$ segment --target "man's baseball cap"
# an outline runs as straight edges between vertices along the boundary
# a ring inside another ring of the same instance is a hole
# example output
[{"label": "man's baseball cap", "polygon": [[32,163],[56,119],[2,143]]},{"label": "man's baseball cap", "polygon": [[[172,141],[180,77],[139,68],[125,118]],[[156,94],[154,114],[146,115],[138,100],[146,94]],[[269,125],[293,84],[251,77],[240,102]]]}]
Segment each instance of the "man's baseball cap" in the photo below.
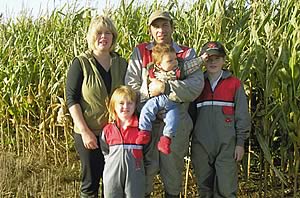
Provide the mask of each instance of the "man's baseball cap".
[{"label": "man's baseball cap", "polygon": [[203,45],[203,46],[201,50],[200,55],[205,54],[203,53],[207,53],[209,55],[226,56],[226,54],[225,50],[223,46],[220,42],[216,41],[210,41]]},{"label": "man's baseball cap", "polygon": [[172,21],[172,17],[171,19],[169,12],[165,11],[158,10],[154,12],[150,15],[148,23],[149,27],[152,23],[152,22],[156,20],[157,19],[164,19],[170,21]]}]

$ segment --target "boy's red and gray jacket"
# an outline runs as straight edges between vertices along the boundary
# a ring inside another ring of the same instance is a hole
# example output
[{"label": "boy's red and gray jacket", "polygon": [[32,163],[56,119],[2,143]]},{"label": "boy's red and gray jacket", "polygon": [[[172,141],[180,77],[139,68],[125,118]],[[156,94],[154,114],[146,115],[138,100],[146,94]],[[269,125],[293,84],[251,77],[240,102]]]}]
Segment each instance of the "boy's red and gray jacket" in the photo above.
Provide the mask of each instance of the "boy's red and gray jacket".
[{"label": "boy's red and gray jacket", "polygon": [[137,116],[133,116],[131,123],[125,130],[120,128],[119,121],[112,123],[107,124],[103,129],[100,141],[101,148],[104,155],[105,159],[106,166],[113,170],[118,167],[121,169],[127,166],[135,166],[136,169],[141,168],[143,156],[142,150],[144,145],[139,145],[135,143],[139,133],[138,126],[138,120]]},{"label": "boy's red and gray jacket", "polygon": [[214,91],[213,92],[206,72],[204,73],[205,81],[204,89],[200,96],[196,99],[197,107],[197,119],[193,134],[193,138],[195,138],[205,146],[209,150],[217,148],[218,146],[225,145],[229,142],[231,138],[236,138],[236,145],[243,146],[245,139],[248,139],[250,128],[250,118],[247,100],[243,86],[241,82],[238,78],[232,76],[230,72],[226,70],[223,70],[223,74]]}]

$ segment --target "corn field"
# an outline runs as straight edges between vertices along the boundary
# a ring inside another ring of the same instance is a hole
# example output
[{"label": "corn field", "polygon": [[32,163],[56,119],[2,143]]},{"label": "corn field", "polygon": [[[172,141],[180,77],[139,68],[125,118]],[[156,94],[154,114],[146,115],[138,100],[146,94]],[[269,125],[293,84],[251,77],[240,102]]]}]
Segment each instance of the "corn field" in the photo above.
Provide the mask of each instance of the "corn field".
[{"label": "corn field", "polygon": [[[194,47],[199,54],[202,45],[209,40],[217,40],[223,42],[228,53],[227,59],[228,67],[234,74],[243,80],[249,100],[249,108],[252,118],[252,126],[250,138],[246,144],[246,154],[240,166],[239,197],[300,197],[299,181],[300,145],[300,2],[295,0],[235,0],[197,0],[186,8],[176,0],[166,2],[154,1],[149,5],[122,0],[118,8],[105,10],[113,19],[119,31],[118,43],[116,51],[128,60],[133,47],[138,43],[150,40],[147,24],[147,20],[151,12],[159,7],[171,12],[175,25],[174,40],[181,44]],[[78,197],[80,184],[80,164],[73,144],[72,131],[72,122],[65,101],[65,89],[66,72],[73,58],[87,48],[85,36],[91,18],[97,14],[97,10],[90,8],[76,8],[67,4],[67,9],[55,10],[48,15],[33,19],[25,14],[13,19],[0,18],[0,138],[0,197]],[[183,184],[182,197],[197,197],[191,166],[183,175]],[[156,180],[154,197],[160,197],[162,190],[159,178]]]}]

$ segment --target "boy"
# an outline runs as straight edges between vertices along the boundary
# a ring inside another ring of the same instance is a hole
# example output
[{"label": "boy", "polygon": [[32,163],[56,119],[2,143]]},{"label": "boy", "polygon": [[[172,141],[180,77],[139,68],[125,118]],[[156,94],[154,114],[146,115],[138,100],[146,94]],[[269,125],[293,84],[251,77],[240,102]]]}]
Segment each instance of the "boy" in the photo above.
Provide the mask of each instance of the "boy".
[{"label": "boy", "polygon": [[[161,136],[159,141],[157,147],[159,151],[165,154],[170,154],[171,150],[170,149],[171,140],[175,135],[176,131],[178,127],[179,119],[179,113],[177,103],[169,99],[165,94],[159,93],[160,95],[150,98],[143,107],[141,111],[139,122],[139,127],[141,131],[136,143],[138,144],[140,143],[145,144],[150,141],[150,131],[152,131],[152,122],[155,121],[157,113],[165,108],[166,113],[164,119],[165,125],[163,131],[163,136]],[[194,72],[199,69],[202,63],[202,59],[206,58],[206,55],[185,62],[182,67],[181,63],[178,67],[178,62],[175,49],[168,44],[158,44],[154,46],[152,53],[153,63],[148,64],[147,68],[148,74],[148,81],[158,80],[164,82],[180,79],[184,79],[188,75]]]},{"label": "boy", "polygon": [[192,138],[192,161],[197,179],[200,197],[236,197],[237,191],[238,176],[237,171],[237,161],[242,160],[244,153],[244,142],[248,135],[250,128],[250,116],[248,110],[247,99],[241,81],[235,77],[226,69],[222,69],[225,64],[226,54],[223,46],[220,42],[212,41],[205,44],[201,50],[201,54],[208,53],[208,60],[204,63],[206,70],[204,74],[205,84],[203,91],[196,101],[197,107],[197,117]]}]

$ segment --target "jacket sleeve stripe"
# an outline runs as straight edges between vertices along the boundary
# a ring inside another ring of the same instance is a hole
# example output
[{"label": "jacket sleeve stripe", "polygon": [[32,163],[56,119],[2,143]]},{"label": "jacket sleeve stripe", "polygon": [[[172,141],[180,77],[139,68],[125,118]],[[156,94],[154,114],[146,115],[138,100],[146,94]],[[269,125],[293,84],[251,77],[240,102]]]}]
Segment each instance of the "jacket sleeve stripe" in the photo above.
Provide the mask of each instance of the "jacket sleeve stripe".
[{"label": "jacket sleeve stripe", "polygon": [[125,144],[127,145],[121,144],[117,144],[113,145],[110,145],[110,148],[114,148],[125,149],[129,149],[127,150],[132,149],[143,149],[143,145],[137,145],[129,144],[131,145]]},{"label": "jacket sleeve stripe", "polygon": [[203,101],[205,102],[201,102],[197,103],[197,108],[199,108],[205,106],[225,106],[234,107],[234,102],[230,102],[216,101]]}]

